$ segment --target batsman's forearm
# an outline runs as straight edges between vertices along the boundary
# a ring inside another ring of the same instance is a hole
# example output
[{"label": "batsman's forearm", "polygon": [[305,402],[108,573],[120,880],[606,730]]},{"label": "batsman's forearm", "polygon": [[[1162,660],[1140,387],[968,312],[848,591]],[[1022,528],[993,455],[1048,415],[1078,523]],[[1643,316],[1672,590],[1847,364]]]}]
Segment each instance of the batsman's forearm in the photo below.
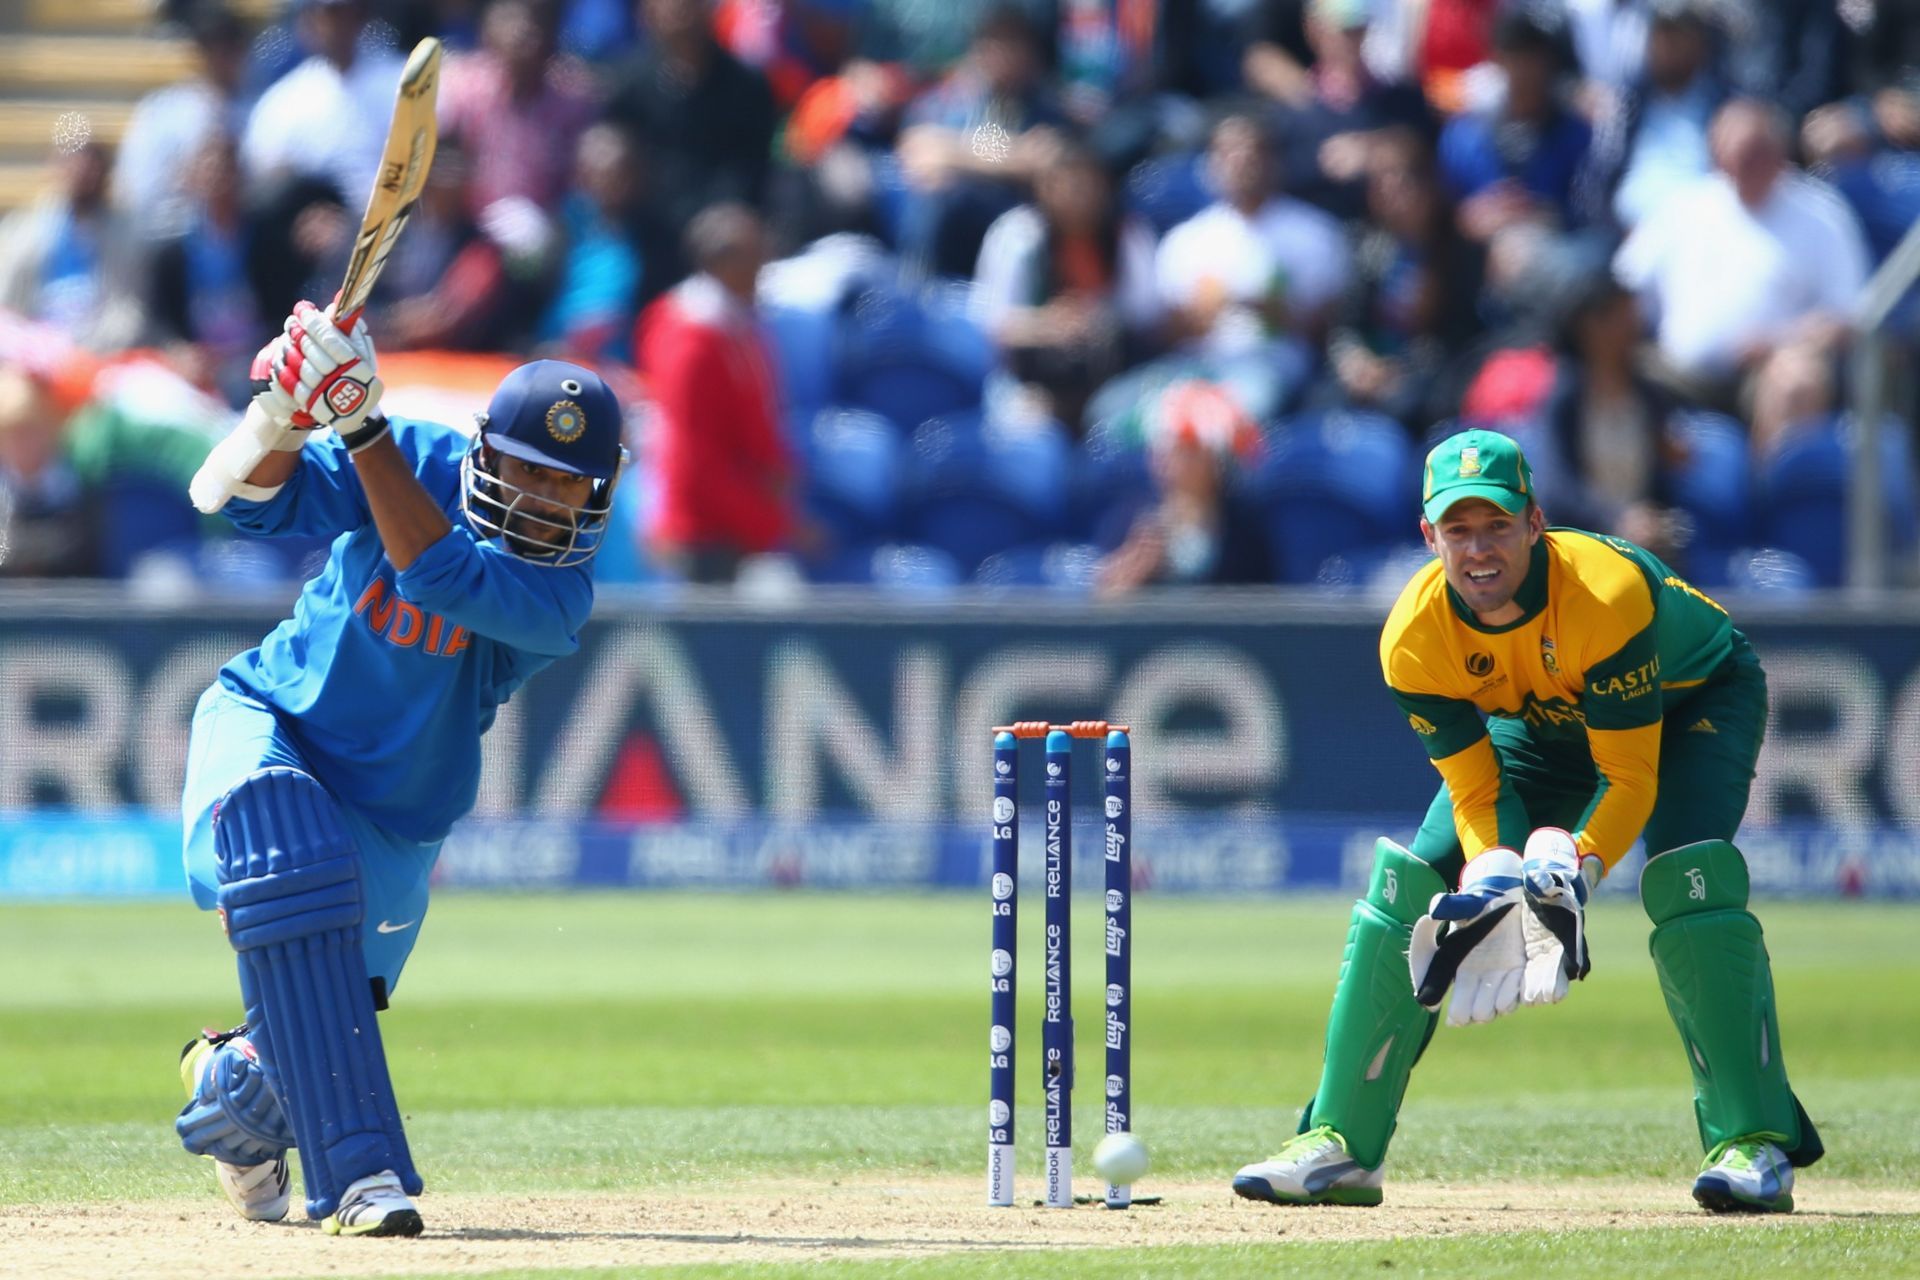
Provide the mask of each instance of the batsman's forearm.
[{"label": "batsman's forearm", "polygon": [[352,456],[387,557],[397,570],[405,571],[426,550],[452,530],[448,518],[418,480],[389,433]]},{"label": "batsman's forearm", "polygon": [[297,451],[279,450],[268,454],[246,478],[247,483],[262,488],[275,488],[285,484],[292,476],[299,464],[300,455]]}]

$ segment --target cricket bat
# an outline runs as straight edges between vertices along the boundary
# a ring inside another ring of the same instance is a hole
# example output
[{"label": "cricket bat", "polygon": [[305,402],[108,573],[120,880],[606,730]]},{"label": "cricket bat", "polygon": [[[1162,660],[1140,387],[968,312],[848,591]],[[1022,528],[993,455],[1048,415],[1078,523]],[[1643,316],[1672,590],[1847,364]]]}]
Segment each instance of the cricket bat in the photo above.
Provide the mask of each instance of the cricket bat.
[{"label": "cricket bat", "polygon": [[[358,320],[376,281],[425,184],[437,144],[436,100],[442,53],[441,41],[428,37],[414,48],[401,74],[394,111],[380,165],[333,308],[337,325],[345,331]],[[198,511],[217,513],[277,443],[284,430],[252,403],[239,426],[213,448],[190,484],[190,496]]]}]

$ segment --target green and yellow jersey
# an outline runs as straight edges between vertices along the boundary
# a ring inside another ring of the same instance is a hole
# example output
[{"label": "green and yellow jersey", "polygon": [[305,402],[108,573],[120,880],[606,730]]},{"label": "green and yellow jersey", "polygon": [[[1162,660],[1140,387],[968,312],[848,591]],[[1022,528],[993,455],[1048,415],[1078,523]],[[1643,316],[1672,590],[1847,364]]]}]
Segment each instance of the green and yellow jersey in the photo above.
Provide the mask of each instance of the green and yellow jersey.
[{"label": "green and yellow jersey", "polygon": [[1549,528],[1534,547],[1529,572],[1514,600],[1524,609],[1519,620],[1498,627],[1481,624],[1447,584],[1438,560],[1425,566],[1402,591],[1381,635],[1381,659],[1386,682],[1449,788],[1461,847],[1468,860],[1496,845],[1518,849],[1528,833],[1514,829],[1518,812],[1482,716],[1519,720],[1542,747],[1581,750],[1600,778],[1594,796],[1573,835],[1583,854],[1595,854],[1610,869],[1639,837],[1656,800],[1662,718],[1667,705],[1701,684],[1746,643],[1721,606],[1680,578],[1652,554],[1626,540],[1563,528]]}]

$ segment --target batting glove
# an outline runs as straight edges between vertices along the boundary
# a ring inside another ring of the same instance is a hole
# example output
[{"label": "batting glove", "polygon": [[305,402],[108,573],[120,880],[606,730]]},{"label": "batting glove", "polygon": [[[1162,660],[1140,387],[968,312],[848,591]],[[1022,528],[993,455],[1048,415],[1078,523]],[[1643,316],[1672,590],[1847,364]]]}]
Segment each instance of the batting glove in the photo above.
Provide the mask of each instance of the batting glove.
[{"label": "batting glove", "polygon": [[260,349],[252,360],[249,376],[253,393],[252,402],[279,431],[273,450],[278,451],[296,451],[303,448],[315,429],[312,418],[301,412],[294,398],[277,380],[275,368],[290,339],[283,332]]},{"label": "batting glove", "polygon": [[1571,835],[1563,829],[1549,827],[1536,830],[1525,845],[1522,873],[1527,910],[1522,920],[1526,959],[1522,998],[1528,1004],[1555,1004],[1567,995],[1570,981],[1585,979],[1591,968],[1584,931],[1584,912],[1589,897],[1604,871],[1598,857],[1581,855]]},{"label": "batting glove", "polygon": [[285,345],[280,348],[274,363],[274,380],[317,425],[331,428],[353,447],[356,436],[374,415],[385,386],[378,377],[375,350],[363,319],[346,332],[338,328],[330,315],[306,301],[297,303],[285,326]]},{"label": "batting glove", "polygon": [[1425,1008],[1436,1011],[1452,985],[1447,1021],[1455,1026],[1488,1021],[1512,1010],[1519,1004],[1526,961],[1520,906],[1523,901],[1520,857],[1513,850],[1499,847],[1486,850],[1466,865],[1458,893],[1434,895],[1427,913],[1413,927],[1409,961],[1416,1000]]}]

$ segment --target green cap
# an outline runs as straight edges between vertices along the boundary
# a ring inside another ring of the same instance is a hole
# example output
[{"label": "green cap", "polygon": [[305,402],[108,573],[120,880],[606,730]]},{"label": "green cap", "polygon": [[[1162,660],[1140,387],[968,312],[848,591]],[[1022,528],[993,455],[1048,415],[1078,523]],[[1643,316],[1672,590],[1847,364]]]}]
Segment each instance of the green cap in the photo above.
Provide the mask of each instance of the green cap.
[{"label": "green cap", "polygon": [[1435,446],[1427,456],[1423,474],[1423,512],[1428,522],[1437,524],[1449,509],[1461,500],[1472,498],[1487,500],[1512,515],[1520,515],[1533,494],[1531,471],[1517,442],[1507,435],[1474,428],[1454,434]]}]

